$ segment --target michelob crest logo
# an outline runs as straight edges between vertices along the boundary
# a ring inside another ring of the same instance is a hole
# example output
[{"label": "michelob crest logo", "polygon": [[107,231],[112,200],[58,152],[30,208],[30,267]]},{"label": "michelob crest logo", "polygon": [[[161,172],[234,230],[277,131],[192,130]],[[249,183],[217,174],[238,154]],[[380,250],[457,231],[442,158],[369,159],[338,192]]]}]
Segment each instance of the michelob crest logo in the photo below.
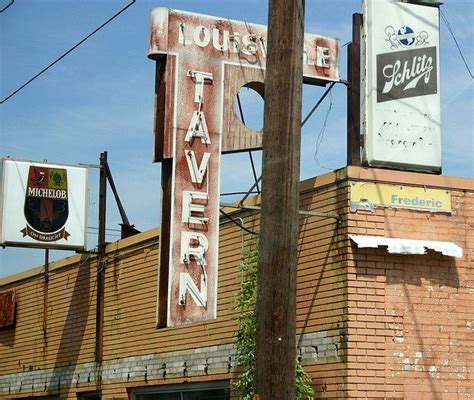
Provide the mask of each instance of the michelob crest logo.
[{"label": "michelob crest logo", "polygon": [[410,50],[381,54],[377,55],[377,103],[411,97],[437,94],[436,47],[429,47]]},{"label": "michelob crest logo", "polygon": [[46,242],[50,242],[68,238],[69,234],[64,227],[67,221],[69,212],[68,208],[67,169],[30,166],[29,170],[25,197],[24,210],[24,215],[28,225],[22,230],[23,236],[28,236],[36,240]]}]

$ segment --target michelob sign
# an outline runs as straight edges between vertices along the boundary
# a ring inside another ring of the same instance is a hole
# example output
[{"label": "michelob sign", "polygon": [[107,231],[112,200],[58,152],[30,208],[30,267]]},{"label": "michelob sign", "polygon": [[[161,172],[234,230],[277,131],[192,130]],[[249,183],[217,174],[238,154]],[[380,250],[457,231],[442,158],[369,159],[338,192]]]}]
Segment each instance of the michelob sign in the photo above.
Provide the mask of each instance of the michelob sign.
[{"label": "michelob sign", "polygon": [[3,159],[1,165],[1,197],[0,232],[1,244],[14,246],[81,250],[86,248],[87,192],[87,168],[83,167],[70,166]]},{"label": "michelob sign", "polygon": [[364,162],[370,166],[385,167],[436,173],[441,173],[441,146],[439,82],[439,9],[435,7],[404,3],[394,0],[364,0],[364,25],[363,29],[364,45],[365,73],[363,80],[365,93],[364,124]]}]

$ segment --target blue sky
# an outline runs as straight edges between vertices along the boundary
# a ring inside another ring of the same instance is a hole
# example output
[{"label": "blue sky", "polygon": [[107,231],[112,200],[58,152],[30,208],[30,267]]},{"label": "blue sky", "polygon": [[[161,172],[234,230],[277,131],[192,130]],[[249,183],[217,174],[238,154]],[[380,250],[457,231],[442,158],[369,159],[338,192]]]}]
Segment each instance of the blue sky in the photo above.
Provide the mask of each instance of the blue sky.
[{"label": "blue sky", "polygon": [[[47,72],[0,106],[0,157],[74,164],[78,163],[97,164],[100,152],[107,150],[114,179],[130,221],[143,231],[159,225],[160,165],[152,163],[153,98],[154,94],[154,63],[147,58],[149,10],[161,6],[263,24],[267,23],[267,1],[248,0],[232,1],[183,1],[138,0],[135,4]],[[0,15],[0,98],[4,98],[48,64],[130,2],[119,0],[17,0]],[[445,24],[441,22],[441,97],[443,156],[443,175],[474,178],[474,84],[461,59]],[[345,86],[337,85],[302,130],[301,178],[305,179],[345,166],[346,105]],[[351,14],[360,11],[360,0],[306,0],[306,32],[341,38],[342,45],[351,39]],[[449,21],[470,67],[474,71],[474,2],[470,0],[446,0],[442,8]],[[221,176],[221,192],[247,190],[252,183],[252,175],[248,155],[224,155]],[[7,248],[0,250],[0,277],[43,264],[45,253],[41,250]],[[98,171],[90,169],[88,248],[96,245]],[[107,219],[108,241],[117,240],[119,217],[110,193]],[[255,112],[262,108],[255,99],[243,93],[245,118],[258,127],[262,117]],[[322,88],[304,86],[303,118],[323,93]],[[343,48],[341,63],[341,78],[346,78],[346,52]],[[51,260],[67,257],[68,252],[51,251]],[[260,152],[254,156],[260,169]],[[11,0],[0,0],[1,9]]]}]

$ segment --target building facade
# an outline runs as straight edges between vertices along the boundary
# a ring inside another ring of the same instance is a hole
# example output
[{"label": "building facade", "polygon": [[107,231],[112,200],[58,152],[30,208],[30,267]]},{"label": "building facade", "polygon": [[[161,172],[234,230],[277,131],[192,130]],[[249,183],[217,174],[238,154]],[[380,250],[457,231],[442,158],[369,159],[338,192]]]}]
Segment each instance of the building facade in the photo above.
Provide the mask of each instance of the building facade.
[{"label": "building facade", "polygon": [[[297,338],[298,354],[306,371],[310,374],[316,398],[467,399],[474,395],[474,245],[474,180],[370,168],[348,167],[301,183],[297,292]],[[178,327],[158,327],[157,295],[159,230],[156,229],[107,245],[105,262],[104,329],[97,333],[96,295],[98,259],[94,252],[74,256],[51,264],[47,275],[43,266],[0,280],[1,312],[16,310],[15,321],[4,322],[0,332],[0,398],[123,399],[226,399],[234,396],[230,384],[238,372],[236,368],[235,333],[237,328],[236,295],[239,291],[241,277],[238,268],[245,250],[259,226],[259,210],[227,208],[226,213],[246,227],[245,232],[225,216],[220,220],[217,319]],[[95,355],[97,334],[103,337],[103,353],[101,361]],[[256,206],[260,200],[257,196],[245,204]]]}]

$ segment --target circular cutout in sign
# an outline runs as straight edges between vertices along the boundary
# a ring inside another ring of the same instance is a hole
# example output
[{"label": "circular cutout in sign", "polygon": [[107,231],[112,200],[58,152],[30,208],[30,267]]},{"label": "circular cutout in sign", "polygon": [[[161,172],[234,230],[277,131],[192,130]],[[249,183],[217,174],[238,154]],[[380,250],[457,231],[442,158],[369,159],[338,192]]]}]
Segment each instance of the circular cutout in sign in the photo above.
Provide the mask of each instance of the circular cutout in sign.
[{"label": "circular cutout in sign", "polygon": [[248,128],[256,132],[261,132],[263,128],[264,104],[264,82],[249,82],[240,88],[234,100],[234,111],[239,121]]}]

